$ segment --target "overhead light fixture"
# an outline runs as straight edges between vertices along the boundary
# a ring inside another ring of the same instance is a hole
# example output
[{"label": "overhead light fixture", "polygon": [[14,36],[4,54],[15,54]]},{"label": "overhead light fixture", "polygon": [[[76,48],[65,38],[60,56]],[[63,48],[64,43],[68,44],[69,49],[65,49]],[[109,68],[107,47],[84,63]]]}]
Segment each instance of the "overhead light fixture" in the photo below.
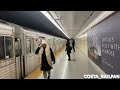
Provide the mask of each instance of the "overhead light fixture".
[{"label": "overhead light fixture", "polygon": [[84,34],[77,38],[86,38],[87,37],[87,33]]},{"label": "overhead light fixture", "polygon": [[97,18],[86,27],[80,34],[75,37],[77,38],[81,37],[79,36],[81,35],[91,28],[92,27],[94,26],[101,21],[110,15],[114,12],[116,11],[104,11],[104,12],[100,14]]},{"label": "overhead light fixture", "polygon": [[69,38],[68,36],[60,27],[51,16],[47,11],[41,11],[53,24],[63,33]]},{"label": "overhead light fixture", "polygon": [[57,16],[57,15],[55,11],[48,11],[48,12],[51,16],[56,22],[65,33],[67,33],[64,31],[66,31],[61,22],[61,18],[63,17]]}]

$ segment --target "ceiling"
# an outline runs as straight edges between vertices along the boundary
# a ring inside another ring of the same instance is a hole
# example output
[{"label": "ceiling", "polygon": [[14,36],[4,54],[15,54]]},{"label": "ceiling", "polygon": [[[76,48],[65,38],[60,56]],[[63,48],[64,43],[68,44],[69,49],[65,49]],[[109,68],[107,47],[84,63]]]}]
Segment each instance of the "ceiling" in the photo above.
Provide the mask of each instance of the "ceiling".
[{"label": "ceiling", "polygon": [[[59,37],[67,39],[67,37],[53,24],[39,11],[0,11],[0,19],[2,19],[10,22],[15,23],[22,26],[26,27],[42,32],[53,35]],[[102,11],[47,11],[50,12],[54,12],[59,19],[58,18],[57,20],[55,16],[51,16],[57,21],[59,21],[64,29],[63,29],[66,34],[71,38],[75,38],[75,36],[79,33],[93,21]]]},{"label": "ceiling", "polygon": [[64,27],[67,33],[70,38],[74,38],[76,35],[80,30],[82,24],[85,19],[89,13],[89,11],[56,11],[56,13],[58,17],[62,17],[61,20],[62,25],[65,25],[62,27]]},{"label": "ceiling", "polygon": [[0,19],[3,20],[7,21],[8,22],[14,23],[18,25],[22,26],[35,30],[45,33],[55,36],[66,39],[68,38],[52,23],[51,22],[48,18],[47,18],[39,11],[0,11]]},{"label": "ceiling", "polygon": [[[96,11],[58,11],[54,11],[57,16],[57,17],[61,18],[59,20],[64,28],[66,30],[64,30],[69,37],[71,38],[75,38],[76,35],[80,32],[83,27],[84,25],[85,27],[86,22],[88,26],[89,23],[91,23],[91,21],[97,17],[91,18],[93,19],[90,21],[91,16],[92,17],[96,15],[95,14],[97,14],[97,15],[98,16],[101,12],[102,11],[97,11],[98,12],[96,13]],[[87,22],[88,22],[89,22],[88,24]]]}]

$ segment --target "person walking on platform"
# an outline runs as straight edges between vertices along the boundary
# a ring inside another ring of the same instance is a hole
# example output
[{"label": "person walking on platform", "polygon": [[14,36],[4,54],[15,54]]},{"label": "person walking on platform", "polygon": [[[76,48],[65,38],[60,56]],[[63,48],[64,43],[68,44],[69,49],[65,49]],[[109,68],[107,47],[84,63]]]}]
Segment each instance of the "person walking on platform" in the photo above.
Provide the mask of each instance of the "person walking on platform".
[{"label": "person walking on platform", "polygon": [[[41,69],[43,72],[44,79],[45,78],[50,79],[51,71],[52,67],[53,69],[52,64],[56,64],[55,63],[55,58],[52,50],[49,46],[49,45],[46,44],[45,40],[42,40],[42,46],[39,46],[40,50],[39,48],[39,53],[38,53],[41,57],[40,62],[41,60]],[[52,63],[52,62],[53,62],[54,63]]]},{"label": "person walking on platform", "polygon": [[69,44],[70,46],[70,40],[68,38],[66,45],[66,48]]},{"label": "person walking on platform", "polygon": [[66,47],[65,51],[67,51],[68,59],[69,60],[71,60],[70,54],[72,49],[70,45],[69,39],[68,41],[67,39]]},{"label": "person walking on platform", "polygon": [[72,46],[75,53],[75,40],[73,38],[72,42]]}]

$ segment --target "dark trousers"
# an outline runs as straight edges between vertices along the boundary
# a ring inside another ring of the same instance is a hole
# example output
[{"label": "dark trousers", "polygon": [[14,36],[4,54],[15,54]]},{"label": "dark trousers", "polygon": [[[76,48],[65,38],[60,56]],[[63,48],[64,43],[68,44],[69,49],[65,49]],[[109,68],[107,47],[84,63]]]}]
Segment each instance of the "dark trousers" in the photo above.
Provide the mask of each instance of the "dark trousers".
[{"label": "dark trousers", "polygon": [[70,54],[71,53],[67,53],[69,59],[71,59]]},{"label": "dark trousers", "polygon": [[73,49],[75,52],[75,46],[73,44]]}]

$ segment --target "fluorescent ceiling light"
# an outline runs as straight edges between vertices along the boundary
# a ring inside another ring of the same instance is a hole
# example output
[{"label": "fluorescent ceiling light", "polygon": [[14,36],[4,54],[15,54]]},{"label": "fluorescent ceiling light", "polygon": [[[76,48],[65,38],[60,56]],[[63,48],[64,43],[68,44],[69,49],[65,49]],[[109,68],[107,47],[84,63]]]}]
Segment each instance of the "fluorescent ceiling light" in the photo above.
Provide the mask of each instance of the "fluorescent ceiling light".
[{"label": "fluorescent ceiling light", "polygon": [[78,36],[75,37],[78,38],[79,38],[79,36],[88,30],[92,27],[94,26],[101,21],[110,15],[114,12],[116,11],[104,11],[104,12],[100,14],[97,18],[86,27]]},{"label": "fluorescent ceiling light", "polygon": [[86,38],[87,37],[87,33],[84,34],[77,38]]},{"label": "fluorescent ceiling light", "polygon": [[41,11],[53,24],[63,33],[69,38],[67,35],[60,27],[51,16],[47,11]]}]

